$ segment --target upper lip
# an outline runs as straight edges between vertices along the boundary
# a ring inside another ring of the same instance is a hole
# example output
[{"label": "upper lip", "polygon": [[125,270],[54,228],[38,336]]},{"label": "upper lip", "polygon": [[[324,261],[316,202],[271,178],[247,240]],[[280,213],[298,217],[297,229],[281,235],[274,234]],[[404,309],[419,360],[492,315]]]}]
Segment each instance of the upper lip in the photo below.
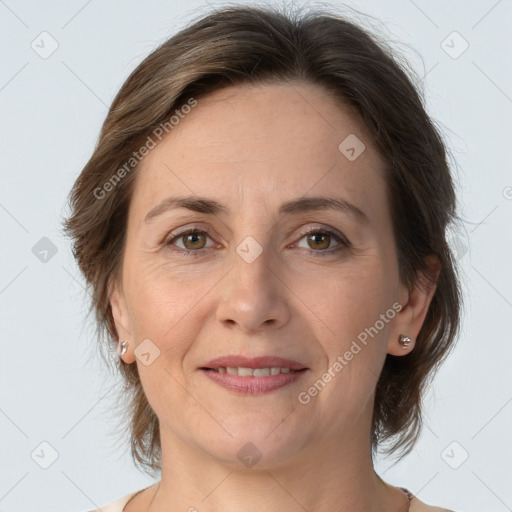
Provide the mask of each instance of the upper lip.
[{"label": "upper lip", "polygon": [[212,360],[206,364],[203,368],[207,368],[216,369],[220,367],[240,367],[256,369],[257,368],[273,368],[271,367],[289,368],[293,370],[299,370],[307,368],[300,363],[296,361],[275,356],[263,356],[251,358],[238,355],[226,355]]}]

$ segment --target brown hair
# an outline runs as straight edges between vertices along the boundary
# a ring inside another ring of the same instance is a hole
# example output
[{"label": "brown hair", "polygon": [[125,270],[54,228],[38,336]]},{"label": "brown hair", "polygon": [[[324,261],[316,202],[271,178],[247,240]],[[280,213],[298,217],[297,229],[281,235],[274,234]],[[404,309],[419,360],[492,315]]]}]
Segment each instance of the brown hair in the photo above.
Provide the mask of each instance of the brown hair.
[{"label": "brown hair", "polygon": [[[305,82],[320,86],[344,106],[349,105],[370,132],[374,146],[385,159],[388,190],[401,281],[412,289],[413,285],[433,283],[424,256],[436,254],[442,264],[436,290],[413,351],[402,357],[387,356],[376,389],[371,435],[372,454],[387,440],[394,441],[385,453],[391,454],[402,447],[402,457],[410,452],[420,434],[422,423],[422,395],[439,366],[452,348],[459,330],[461,295],[454,259],[446,239],[448,226],[457,220],[454,188],[447,160],[447,150],[437,129],[425,111],[422,98],[411,78],[390,47],[346,17],[321,9],[303,13],[286,13],[270,7],[228,6],[208,13],[160,45],[130,74],[115,98],[105,120],[94,152],[74,184],[69,199],[71,213],[64,223],[66,233],[72,238],[74,255],[91,291],[90,313],[94,309],[100,350],[110,349],[118,340],[109,302],[109,281],[119,278],[124,249],[128,209],[136,167],[130,172],[125,165],[148,136],[191,98],[197,99],[223,87],[252,82],[258,84]],[[158,419],[148,402],[142,387],[136,364],[119,363],[123,384],[121,406],[128,417],[132,457],[135,463],[148,473],[161,469],[161,451]]]}]

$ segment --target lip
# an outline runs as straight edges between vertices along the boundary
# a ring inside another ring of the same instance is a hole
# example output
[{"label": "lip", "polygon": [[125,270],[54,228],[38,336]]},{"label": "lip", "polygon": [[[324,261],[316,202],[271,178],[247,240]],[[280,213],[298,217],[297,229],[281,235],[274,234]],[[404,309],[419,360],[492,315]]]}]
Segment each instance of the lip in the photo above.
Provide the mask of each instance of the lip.
[{"label": "lip", "polygon": [[[262,356],[253,358],[237,355],[230,355],[217,358],[209,362],[200,369],[217,369],[220,367],[242,367],[254,369],[257,368],[273,368],[271,367],[289,368],[293,370],[300,370],[307,369],[307,367],[296,361],[275,356]],[[268,378],[266,377],[252,377],[255,379]]]},{"label": "lip", "polygon": [[299,379],[307,372],[306,367],[293,373],[282,373],[275,375],[271,375],[258,377],[254,376],[240,376],[227,373],[219,373],[209,369],[201,368],[200,371],[217,384],[232,391],[247,395],[259,395],[273,391],[288,385]]}]

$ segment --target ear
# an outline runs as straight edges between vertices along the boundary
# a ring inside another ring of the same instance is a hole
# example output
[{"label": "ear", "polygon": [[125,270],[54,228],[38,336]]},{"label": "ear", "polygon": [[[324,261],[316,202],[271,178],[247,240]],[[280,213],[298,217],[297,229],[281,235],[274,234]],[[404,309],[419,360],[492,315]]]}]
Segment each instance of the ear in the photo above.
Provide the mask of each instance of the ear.
[{"label": "ear", "polygon": [[[395,318],[388,342],[387,352],[392,355],[400,356],[405,355],[413,350],[417,338],[422,326],[432,299],[436,290],[438,277],[441,269],[441,263],[436,255],[432,254],[425,258],[431,275],[435,282],[431,283],[423,275],[419,275],[412,291],[408,290],[406,286],[402,285],[400,293],[399,304],[403,307],[398,313]],[[411,338],[411,342],[405,349],[399,342],[400,333]]]},{"label": "ear", "polygon": [[129,328],[130,325],[127,306],[121,284],[116,279],[110,278],[108,285],[108,292],[110,304],[119,342],[128,341],[126,353],[122,356],[121,356],[124,362],[129,364],[135,361],[134,351],[134,345]]}]

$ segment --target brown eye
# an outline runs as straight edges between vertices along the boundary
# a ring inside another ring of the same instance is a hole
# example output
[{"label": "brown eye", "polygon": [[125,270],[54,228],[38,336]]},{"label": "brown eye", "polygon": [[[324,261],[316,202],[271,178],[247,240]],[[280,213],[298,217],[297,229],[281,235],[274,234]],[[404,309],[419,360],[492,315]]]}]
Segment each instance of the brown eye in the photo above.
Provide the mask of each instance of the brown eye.
[{"label": "brown eye", "polygon": [[[350,243],[341,235],[326,229],[316,228],[303,233],[301,240],[306,239],[310,254],[314,256],[327,256],[332,255],[346,248],[350,247]],[[337,242],[336,246],[332,250],[330,247],[333,240]]]},{"label": "brown eye", "polygon": [[316,233],[307,235],[308,245],[311,241],[310,247],[314,249],[325,249],[329,248],[330,242],[332,237],[333,236],[329,234]]},{"label": "brown eye", "polygon": [[[181,233],[177,234],[166,243],[166,245],[175,246],[183,252],[188,253],[198,252],[201,250],[206,248],[206,241],[209,236],[207,232],[197,229],[190,229]],[[174,242],[182,242],[182,246]]]},{"label": "brown eye", "polygon": [[194,232],[190,234],[185,235],[181,235],[181,237],[184,241],[185,248],[190,249],[200,249],[204,247],[205,243],[205,237],[203,233]]}]

